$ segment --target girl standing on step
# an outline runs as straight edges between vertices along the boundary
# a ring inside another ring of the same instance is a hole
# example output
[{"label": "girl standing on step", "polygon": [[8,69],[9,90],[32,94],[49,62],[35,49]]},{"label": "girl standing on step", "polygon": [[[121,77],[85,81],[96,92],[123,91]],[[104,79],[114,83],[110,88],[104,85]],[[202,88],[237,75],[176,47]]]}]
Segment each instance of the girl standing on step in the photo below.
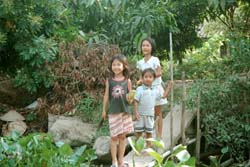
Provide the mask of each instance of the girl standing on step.
[{"label": "girl standing on step", "polygon": [[[126,94],[131,90],[132,86],[131,82],[129,78],[128,61],[124,55],[119,54],[115,55],[111,61],[109,69],[111,74],[110,78],[106,79],[105,95],[104,93],[103,105],[102,118],[104,119],[108,116],[110,134],[111,138],[111,149],[112,163],[111,167],[125,167],[128,165],[123,162],[126,144],[126,134],[130,133],[134,131],[131,113],[129,111],[128,107],[128,103],[126,99]],[[109,110],[107,114],[107,108],[109,104]]]},{"label": "girl standing on step", "polygon": [[[137,68],[141,71],[142,71],[148,68],[152,68],[155,71],[156,75],[155,79],[152,84],[152,85],[162,96],[164,91],[162,85],[162,80],[161,75],[162,75],[160,62],[158,58],[159,57],[152,56],[154,55],[156,50],[156,46],[155,41],[151,38],[148,37],[148,38],[143,39],[141,43],[141,51],[144,57],[144,58],[138,61],[137,64]],[[156,101],[155,108],[155,117],[158,118],[156,123],[157,129],[156,135],[158,139],[162,139],[163,118],[161,110],[161,106],[168,103],[166,98],[164,99],[158,99],[160,100]],[[140,79],[137,84],[139,84],[141,83],[141,79]]]}]

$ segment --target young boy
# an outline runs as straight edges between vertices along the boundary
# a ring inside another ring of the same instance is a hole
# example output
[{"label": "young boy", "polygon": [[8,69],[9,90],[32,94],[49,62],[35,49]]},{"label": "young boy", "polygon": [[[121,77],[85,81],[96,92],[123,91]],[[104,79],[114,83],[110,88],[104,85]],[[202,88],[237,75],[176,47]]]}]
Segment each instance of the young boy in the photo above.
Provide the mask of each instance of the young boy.
[{"label": "young boy", "polygon": [[[152,138],[152,136],[154,125],[154,117],[155,113],[154,109],[156,101],[157,100],[167,97],[168,93],[172,86],[172,82],[169,83],[168,86],[165,91],[163,97],[156,89],[152,87],[152,84],[156,76],[155,72],[152,68],[148,68],[142,71],[142,85],[137,88],[136,91],[135,98],[134,96],[135,102],[134,101],[135,109],[135,118],[137,121],[135,125],[136,138],[138,139],[142,134],[144,131],[146,134],[146,138]],[[147,147],[151,147],[151,143],[147,141]]]}]

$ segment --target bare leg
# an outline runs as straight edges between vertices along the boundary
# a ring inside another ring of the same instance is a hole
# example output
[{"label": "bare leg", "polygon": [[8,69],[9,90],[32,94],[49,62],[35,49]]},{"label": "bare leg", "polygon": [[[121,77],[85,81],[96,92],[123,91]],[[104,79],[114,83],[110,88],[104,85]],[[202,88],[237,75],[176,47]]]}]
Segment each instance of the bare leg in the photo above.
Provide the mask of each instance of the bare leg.
[{"label": "bare leg", "polygon": [[[152,138],[152,133],[146,133],[146,137],[147,139]],[[147,146],[146,144],[147,148],[151,148],[151,142],[149,141],[146,142]]]},{"label": "bare leg", "polygon": [[155,106],[155,117],[159,117],[157,119],[156,125],[159,126],[157,128],[156,137],[159,139],[163,138],[162,137],[162,135],[163,121],[161,109],[161,106]]},{"label": "bare leg", "polygon": [[142,132],[136,132],[136,140],[137,140],[142,136]]},{"label": "bare leg", "polygon": [[119,147],[118,152],[118,167],[122,167],[123,163],[124,156],[125,152],[126,144],[126,138],[125,134],[122,134],[118,136],[119,140],[119,145],[118,149]]},{"label": "bare leg", "polygon": [[117,164],[117,149],[118,137],[111,137],[111,143],[110,147],[111,145],[111,150],[112,164]]}]

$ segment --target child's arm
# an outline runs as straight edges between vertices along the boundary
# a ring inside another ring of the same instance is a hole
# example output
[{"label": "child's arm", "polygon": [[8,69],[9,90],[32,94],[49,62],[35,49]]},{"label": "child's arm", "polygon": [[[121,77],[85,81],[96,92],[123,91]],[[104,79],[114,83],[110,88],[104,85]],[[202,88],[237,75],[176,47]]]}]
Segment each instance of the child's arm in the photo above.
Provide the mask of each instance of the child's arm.
[{"label": "child's arm", "polygon": [[137,87],[138,86],[142,85],[142,78],[141,75],[139,79],[136,83]]},{"label": "child's arm", "polygon": [[132,83],[130,79],[128,79],[128,91],[130,92],[132,89]]},{"label": "child's arm", "polygon": [[168,85],[164,93],[162,98],[166,98],[168,96],[169,92],[170,91],[172,87],[174,82],[173,81],[169,81]]},{"label": "child's arm", "polygon": [[156,78],[159,77],[161,77],[162,73],[161,71],[161,67],[159,65],[156,69]]},{"label": "child's arm", "polygon": [[103,108],[102,115],[102,119],[106,119],[107,115],[107,109],[109,98],[109,85],[108,80],[106,80],[105,87],[105,91],[103,101]]},{"label": "child's arm", "polygon": [[138,106],[138,102],[136,99],[134,102],[134,117],[136,121],[139,120]]}]

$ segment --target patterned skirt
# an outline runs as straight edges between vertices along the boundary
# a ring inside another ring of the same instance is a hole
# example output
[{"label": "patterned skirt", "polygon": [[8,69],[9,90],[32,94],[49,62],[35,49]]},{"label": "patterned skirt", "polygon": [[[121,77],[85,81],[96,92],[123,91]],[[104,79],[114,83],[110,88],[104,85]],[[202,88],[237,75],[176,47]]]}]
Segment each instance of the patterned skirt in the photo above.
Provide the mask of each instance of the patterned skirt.
[{"label": "patterned skirt", "polygon": [[132,116],[130,114],[126,113],[119,113],[115,114],[110,114],[108,115],[110,134],[111,137],[115,137],[121,134],[127,134],[133,132],[134,130],[132,119]]}]

